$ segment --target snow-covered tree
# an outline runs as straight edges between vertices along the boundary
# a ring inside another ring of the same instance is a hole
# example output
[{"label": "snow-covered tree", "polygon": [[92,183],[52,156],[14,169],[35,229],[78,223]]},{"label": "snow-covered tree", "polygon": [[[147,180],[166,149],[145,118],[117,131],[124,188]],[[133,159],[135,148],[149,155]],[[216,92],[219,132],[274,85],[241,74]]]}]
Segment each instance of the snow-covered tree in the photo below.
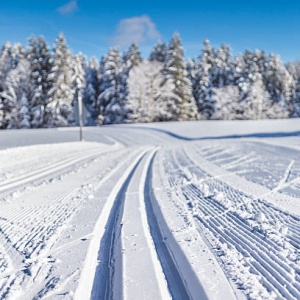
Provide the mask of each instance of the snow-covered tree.
[{"label": "snow-covered tree", "polygon": [[45,112],[45,117],[47,127],[67,126],[73,123],[73,112],[72,103],[74,95],[72,77],[72,56],[71,52],[68,48],[65,38],[61,33],[55,41],[55,46],[53,56],[53,66],[49,75],[48,80],[52,81],[52,85],[48,92],[48,101]]},{"label": "snow-covered tree", "polygon": [[173,90],[175,97],[170,97],[167,104],[170,115],[172,115],[172,120],[176,120],[180,121],[187,120],[194,120],[198,119],[198,115],[196,103],[194,98],[192,94],[192,88],[190,80],[187,77],[186,65],[183,57],[184,54],[179,35],[175,33],[169,45],[167,53],[167,58],[164,69],[165,75],[167,80],[171,80],[174,87],[174,90]]},{"label": "snow-covered tree", "polygon": [[12,48],[11,44],[7,41],[2,47],[0,51],[0,129],[4,129],[7,125],[7,123],[5,117],[6,114],[5,109],[5,98],[2,97],[1,94],[5,89],[6,87],[6,82],[7,76],[10,71],[12,68],[12,56],[11,51],[12,53]]},{"label": "snow-covered tree", "polygon": [[217,88],[213,88],[212,91],[211,101],[214,103],[214,107],[215,107],[214,111],[210,118],[212,119],[221,120],[232,120],[236,118],[236,106],[238,105],[239,101],[239,89],[237,86],[229,85],[228,86]]},{"label": "snow-covered tree", "polygon": [[210,71],[214,87],[219,88],[221,88],[228,85],[232,85],[233,83],[234,78],[233,73],[233,59],[231,55],[231,51],[230,47],[226,44],[222,44],[220,48],[217,51],[215,55],[214,63]]},{"label": "snow-covered tree", "polygon": [[285,108],[288,112],[290,109],[290,101],[294,98],[295,86],[296,84],[294,78],[291,76],[278,56],[274,54],[270,54],[268,64],[266,71],[267,73],[265,77],[265,81],[266,88],[274,104],[275,103],[280,103],[282,107],[287,107]]},{"label": "snow-covered tree", "polygon": [[104,125],[105,124],[122,123],[124,118],[124,87],[122,77],[122,60],[118,48],[113,48],[109,50],[108,54],[103,63],[103,75],[101,79],[101,84],[100,88],[102,92],[101,93],[98,98],[100,105],[100,118],[103,118]]},{"label": "snow-covered tree", "polygon": [[209,40],[204,40],[203,48],[198,61],[195,75],[193,92],[196,102],[201,118],[206,119],[210,119],[214,113],[215,109],[215,103],[212,97],[213,93],[213,85],[211,72],[213,67],[215,64],[215,50],[211,46]]},{"label": "snow-covered tree", "polygon": [[26,129],[30,128],[30,115],[28,105],[28,101],[26,96],[24,92],[21,97],[20,103],[19,107],[20,107],[18,119],[18,128],[22,129]]},{"label": "snow-covered tree", "polygon": [[74,57],[73,62],[73,73],[72,77],[74,96],[73,106],[74,114],[74,118],[76,121],[76,125],[79,125],[78,112],[78,103],[80,100],[82,104],[82,102],[84,91],[85,85],[86,87],[84,60],[83,56],[80,52]]},{"label": "snow-covered tree", "polygon": [[271,102],[270,101],[270,96],[268,92],[267,92],[263,83],[262,77],[260,73],[258,73],[254,76],[256,76],[253,80],[252,84],[251,84],[249,92],[244,102],[244,118],[246,119],[250,119],[254,120],[263,119],[267,118],[268,110],[270,107]]},{"label": "snow-covered tree", "polygon": [[94,57],[92,57],[87,68],[86,73],[86,79],[85,77],[86,84],[84,92],[84,102],[87,109],[89,111],[90,117],[88,120],[88,125],[95,125],[96,120],[99,114],[100,114],[99,107],[97,101],[99,93],[100,85],[100,69],[98,60]]},{"label": "snow-covered tree", "polygon": [[163,64],[156,61],[152,61],[144,60],[142,63],[132,69],[129,74],[128,83],[128,87],[129,93],[125,108],[126,115],[125,122],[129,123],[138,122],[152,122],[170,119],[169,112],[167,109],[168,98],[174,97],[173,90],[173,86],[169,79],[166,81],[163,75]]},{"label": "snow-covered tree", "polygon": [[30,97],[30,103],[29,107],[31,118],[31,126],[34,128],[39,128],[44,126],[45,120],[45,107],[47,103],[47,94],[49,90],[51,82],[49,81],[48,77],[52,67],[51,58],[51,54],[48,46],[43,36],[40,36],[37,40],[34,36],[30,38],[27,52],[27,58],[30,64],[31,74],[30,78],[32,86],[32,91]]},{"label": "snow-covered tree", "polygon": [[[29,105],[24,100],[25,99],[27,100],[28,91],[30,90],[30,66],[29,62],[25,59],[21,59],[18,63],[17,67],[11,70],[7,76],[6,85],[4,90],[1,94],[3,99],[4,113],[4,119],[3,117],[4,127],[10,128],[20,128],[20,115],[21,106]],[[23,112],[26,110],[23,108]],[[24,101],[21,103],[22,100]]]},{"label": "snow-covered tree", "polygon": [[123,55],[124,70],[125,69],[129,74],[129,72],[133,67],[137,66],[141,63],[142,59],[140,51],[137,45],[138,44],[132,43],[129,48]]},{"label": "snow-covered tree", "polygon": [[12,68],[12,47],[10,43],[8,42],[2,46],[2,47],[0,51],[0,92],[2,92],[4,90],[6,78],[9,72]]},{"label": "snow-covered tree", "polygon": [[298,61],[294,62],[291,62],[287,64],[287,69],[289,73],[293,78],[295,82],[295,90],[292,100],[291,98],[290,115],[292,117],[300,117],[300,62]]},{"label": "snow-covered tree", "polygon": [[157,43],[153,50],[150,54],[149,59],[151,61],[155,61],[163,63],[165,63],[167,58],[167,46],[165,43],[157,42]]}]

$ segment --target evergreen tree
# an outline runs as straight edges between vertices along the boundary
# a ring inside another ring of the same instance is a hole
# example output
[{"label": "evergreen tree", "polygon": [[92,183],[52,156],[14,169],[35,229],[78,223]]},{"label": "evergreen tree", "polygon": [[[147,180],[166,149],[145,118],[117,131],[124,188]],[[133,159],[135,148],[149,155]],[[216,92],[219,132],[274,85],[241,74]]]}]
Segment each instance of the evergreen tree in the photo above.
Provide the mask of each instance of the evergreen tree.
[{"label": "evergreen tree", "polygon": [[5,114],[6,116],[5,107],[5,98],[3,98],[1,94],[6,88],[6,82],[7,76],[10,71],[12,68],[12,48],[11,44],[7,42],[2,47],[0,51],[0,129],[4,129],[7,125],[6,119]]},{"label": "evergreen tree", "polygon": [[157,43],[153,50],[150,54],[149,59],[151,61],[155,61],[163,63],[165,63],[167,58],[167,46],[165,43],[157,42]]},{"label": "evergreen tree", "polygon": [[18,128],[22,129],[26,129],[30,128],[30,116],[29,111],[27,98],[24,92],[21,97],[20,103],[20,107],[18,119],[19,121]]},{"label": "evergreen tree", "polygon": [[118,48],[113,48],[109,50],[108,54],[103,63],[103,75],[101,81],[102,81],[100,89],[102,91],[98,98],[100,105],[100,122],[102,118],[104,123],[105,124],[122,123],[124,118],[124,87],[122,77],[122,60]]},{"label": "evergreen tree", "polygon": [[86,85],[84,65],[84,59],[81,53],[79,53],[74,57],[73,64],[73,74],[72,78],[74,95],[73,108],[74,106],[74,118],[76,121],[76,125],[79,125],[78,112],[78,103],[80,100],[82,104],[82,102],[84,91],[84,89]]},{"label": "evergreen tree", "polygon": [[272,53],[269,57],[268,66],[267,65],[266,87],[268,92],[273,102],[274,103],[278,103],[288,111],[290,111],[290,107],[291,103],[289,102],[294,98],[295,87],[296,83],[292,76],[291,76],[278,56]]},{"label": "evergreen tree", "polygon": [[[21,107],[21,100],[25,98],[27,99],[28,92],[30,89],[30,66],[29,62],[25,59],[21,59],[18,63],[17,67],[11,70],[7,76],[6,85],[4,90],[1,95],[3,99],[4,115],[3,122],[5,127],[9,129],[16,128],[20,128],[20,122],[19,115]],[[22,106],[27,105],[23,100]]]},{"label": "evergreen tree", "polygon": [[216,53],[214,63],[211,69],[211,74],[212,80],[214,87],[219,88],[221,88],[228,85],[232,85],[234,80],[233,71],[234,67],[233,66],[233,59],[231,55],[231,51],[229,46],[226,44],[222,44],[221,46]]},{"label": "evergreen tree", "polygon": [[51,60],[51,56],[49,48],[43,36],[40,36],[37,40],[34,36],[30,38],[27,52],[27,57],[30,64],[31,72],[30,78],[32,86],[32,92],[30,96],[30,103],[29,107],[31,118],[31,126],[34,128],[39,128],[45,126],[45,107],[47,103],[47,94],[49,90],[51,82],[48,79],[52,66]]},{"label": "evergreen tree", "polygon": [[137,45],[138,44],[133,43],[129,48],[124,54],[123,57],[124,68],[129,75],[130,70],[134,67],[139,65],[142,61],[142,59],[141,54]]},{"label": "evergreen tree", "polygon": [[48,92],[48,102],[46,107],[45,114],[46,125],[50,127],[67,126],[73,123],[73,112],[72,103],[74,95],[72,77],[72,55],[70,50],[68,49],[65,38],[61,33],[55,41],[55,46],[53,56],[53,66],[48,77],[48,80],[52,81],[52,85]]},{"label": "evergreen tree", "polygon": [[128,83],[128,87],[129,93],[125,108],[126,115],[125,122],[129,123],[142,122],[152,122],[171,119],[166,107],[167,99],[171,97],[176,97],[173,93],[173,86],[170,81],[166,81],[162,72],[163,64],[153,61],[144,60],[142,63],[132,69],[129,74]]},{"label": "evergreen tree", "polygon": [[250,119],[254,120],[263,119],[267,118],[268,109],[270,108],[270,97],[264,86],[261,74],[257,72],[253,78],[248,95],[247,96],[244,103],[245,107],[244,108],[244,118],[246,119]]},{"label": "evergreen tree", "polygon": [[4,90],[5,86],[6,78],[9,72],[12,68],[12,47],[10,43],[8,42],[2,46],[0,53],[0,92],[2,92]]},{"label": "evergreen tree", "polygon": [[198,66],[196,70],[194,88],[194,95],[201,118],[206,119],[210,119],[214,113],[215,109],[215,101],[212,97],[213,93],[213,85],[211,72],[213,67],[215,63],[215,58],[214,60],[215,53],[214,49],[210,46],[210,42],[206,39],[204,43],[202,52],[199,58]]},{"label": "evergreen tree", "polygon": [[298,61],[294,62],[292,62],[287,64],[287,69],[289,73],[293,78],[295,83],[295,89],[294,94],[291,100],[290,115],[292,117],[300,117],[300,62]]},{"label": "evergreen tree", "polygon": [[174,87],[174,90],[173,90],[175,97],[169,98],[168,104],[168,108],[173,120],[183,121],[184,120],[194,120],[198,119],[198,114],[196,104],[192,94],[192,90],[191,83],[187,77],[186,65],[183,58],[184,54],[180,39],[178,34],[175,34],[170,42],[168,49],[168,54],[167,59],[165,65],[165,75],[167,80],[171,80]]},{"label": "evergreen tree", "polygon": [[97,99],[99,94],[100,82],[100,73],[99,64],[98,60],[94,57],[92,57],[87,68],[86,73],[86,79],[85,77],[86,84],[84,92],[84,102],[86,107],[90,114],[90,118],[88,120],[88,125],[95,125],[96,120],[98,116],[100,113],[99,109],[99,105],[97,103]]},{"label": "evergreen tree", "polygon": [[210,119],[221,120],[231,120],[236,119],[236,106],[238,105],[239,99],[239,89],[237,86],[231,85],[226,85],[228,86],[217,88],[213,88],[211,99],[211,100],[214,104],[215,107],[213,115],[211,115]]}]

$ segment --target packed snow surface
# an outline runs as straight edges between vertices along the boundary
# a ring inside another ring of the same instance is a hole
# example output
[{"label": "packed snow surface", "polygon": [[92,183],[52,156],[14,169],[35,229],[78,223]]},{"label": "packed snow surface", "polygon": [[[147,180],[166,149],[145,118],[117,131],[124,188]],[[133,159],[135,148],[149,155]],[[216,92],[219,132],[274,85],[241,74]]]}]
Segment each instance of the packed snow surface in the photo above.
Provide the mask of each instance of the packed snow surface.
[{"label": "packed snow surface", "polygon": [[84,142],[78,142],[78,128],[27,130],[9,130],[0,132],[0,299],[219,299],[300,299],[300,141],[299,120],[295,120],[167,123],[109,126],[98,128],[84,128]]}]

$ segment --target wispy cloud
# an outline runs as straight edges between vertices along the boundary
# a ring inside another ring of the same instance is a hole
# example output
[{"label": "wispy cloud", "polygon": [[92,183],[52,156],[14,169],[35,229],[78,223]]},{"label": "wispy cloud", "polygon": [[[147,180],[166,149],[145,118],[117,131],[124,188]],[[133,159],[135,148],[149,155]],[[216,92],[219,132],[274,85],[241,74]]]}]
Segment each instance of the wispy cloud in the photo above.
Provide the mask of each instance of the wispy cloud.
[{"label": "wispy cloud", "polygon": [[73,0],[64,5],[58,8],[57,11],[62,15],[70,14],[78,10],[78,7],[77,0]]},{"label": "wispy cloud", "polygon": [[161,36],[157,29],[155,23],[151,20],[149,16],[145,15],[124,19],[122,19],[119,23],[113,40],[114,44],[121,46],[126,46],[134,42],[139,44],[156,40],[161,38]]}]

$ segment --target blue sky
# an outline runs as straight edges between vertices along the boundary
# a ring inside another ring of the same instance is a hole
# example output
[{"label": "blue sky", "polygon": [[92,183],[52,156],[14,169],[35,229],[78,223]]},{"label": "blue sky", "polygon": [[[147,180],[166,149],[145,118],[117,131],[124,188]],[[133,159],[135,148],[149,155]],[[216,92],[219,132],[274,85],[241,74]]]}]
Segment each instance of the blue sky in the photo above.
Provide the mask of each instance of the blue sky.
[{"label": "blue sky", "polygon": [[262,1],[253,0],[249,1],[200,1],[187,0],[178,2],[174,1],[140,0],[127,1],[59,0],[44,1],[30,0],[13,0],[1,2],[0,17],[0,43],[2,44],[7,41],[26,43],[30,35],[44,35],[51,46],[59,32],[63,32],[71,49],[75,52],[81,51],[88,56],[94,55],[98,57],[107,52],[108,48],[118,43],[123,48],[133,41],[138,42],[144,55],[147,55],[157,40],[168,41],[176,30],[180,34],[187,57],[195,57],[199,55],[202,45],[202,41],[206,38],[210,39],[212,44],[217,46],[223,43],[228,43],[236,54],[247,49],[260,49],[279,54],[284,61],[300,60],[300,1]]}]

